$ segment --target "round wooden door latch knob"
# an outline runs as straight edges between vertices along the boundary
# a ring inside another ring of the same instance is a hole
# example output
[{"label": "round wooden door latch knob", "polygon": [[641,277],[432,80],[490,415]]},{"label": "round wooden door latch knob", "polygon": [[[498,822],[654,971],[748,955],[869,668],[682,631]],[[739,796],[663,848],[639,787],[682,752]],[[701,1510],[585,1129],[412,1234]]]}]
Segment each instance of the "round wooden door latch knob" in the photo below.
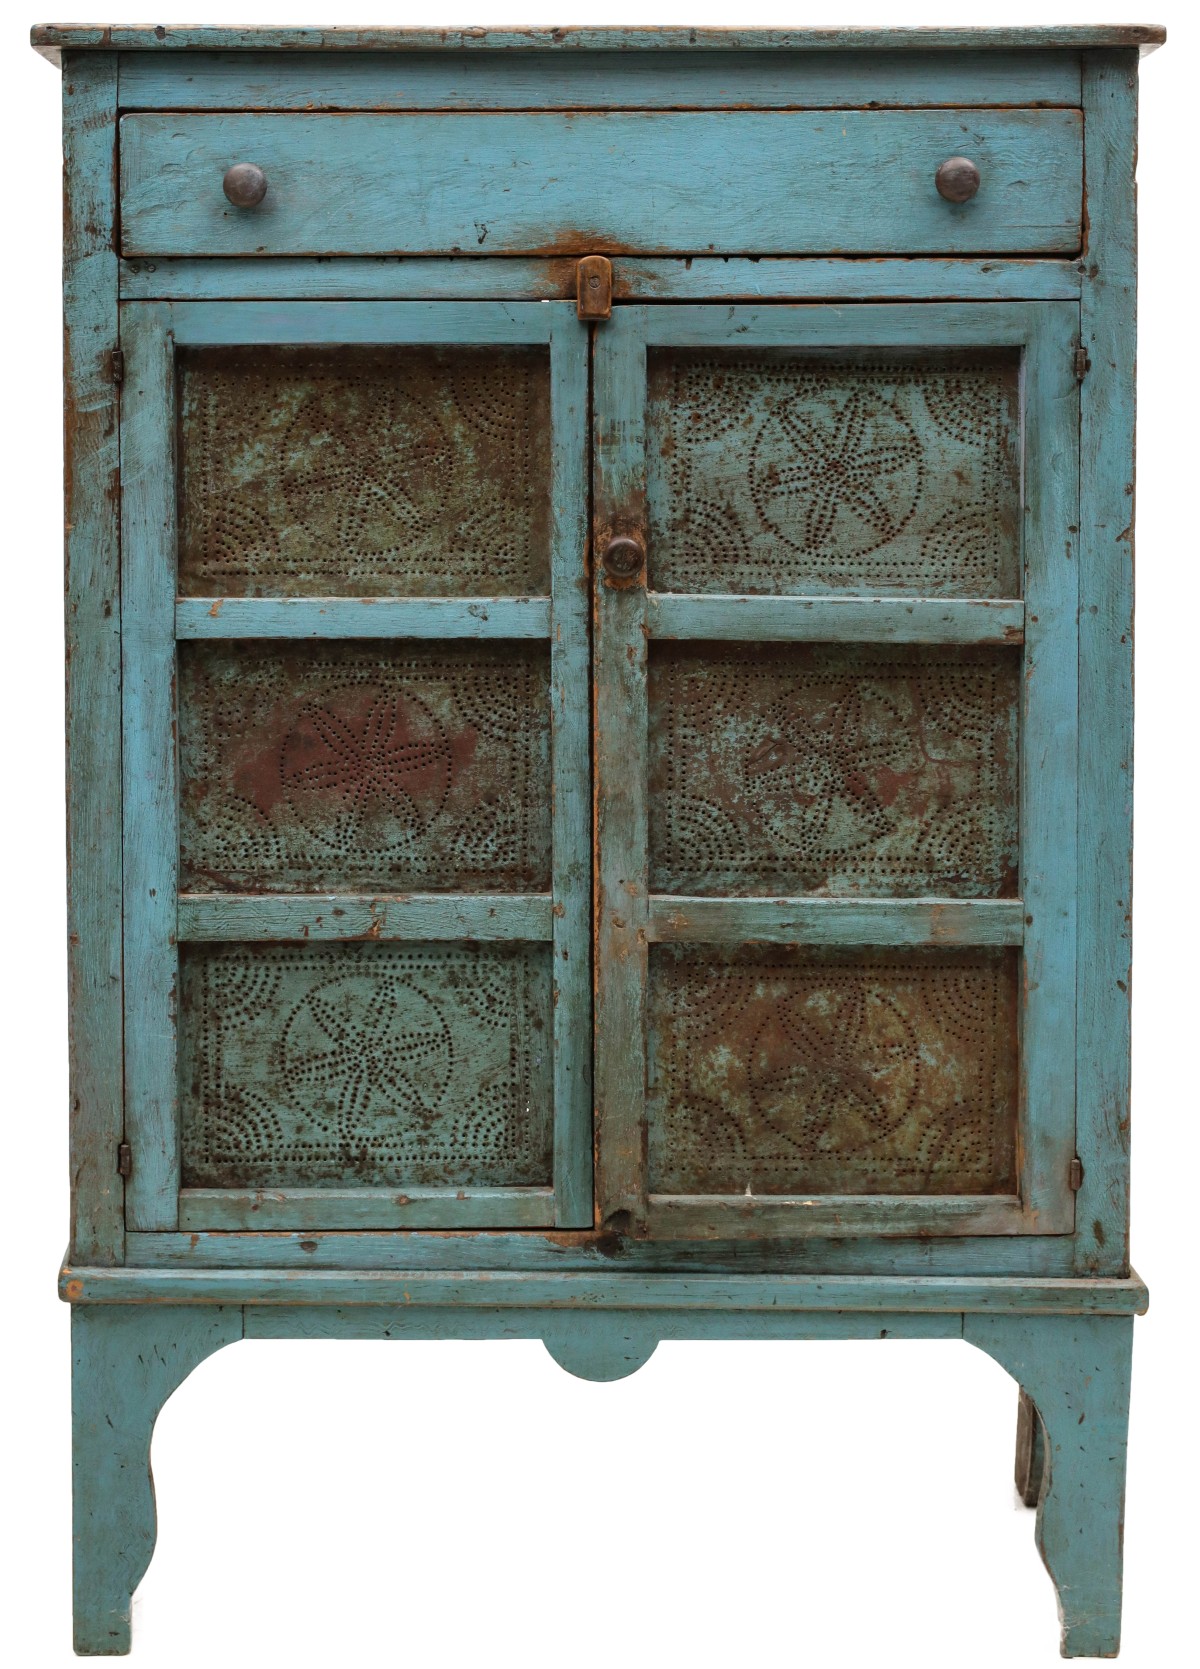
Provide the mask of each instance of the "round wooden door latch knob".
[{"label": "round wooden door latch knob", "polygon": [[614,579],[625,580],[635,577],[642,569],[645,559],[645,549],[640,541],[630,536],[617,536],[610,540],[603,552],[601,560],[606,575]]},{"label": "round wooden door latch knob", "polygon": [[980,184],[980,173],[977,165],[968,158],[957,156],[946,160],[938,167],[935,178],[936,188],[943,199],[955,203],[962,203],[971,199],[978,191]]},{"label": "round wooden door latch knob", "polygon": [[266,173],[256,165],[248,163],[236,163],[225,172],[223,179],[223,191],[229,202],[238,208],[252,208],[261,203],[267,193],[268,183]]}]

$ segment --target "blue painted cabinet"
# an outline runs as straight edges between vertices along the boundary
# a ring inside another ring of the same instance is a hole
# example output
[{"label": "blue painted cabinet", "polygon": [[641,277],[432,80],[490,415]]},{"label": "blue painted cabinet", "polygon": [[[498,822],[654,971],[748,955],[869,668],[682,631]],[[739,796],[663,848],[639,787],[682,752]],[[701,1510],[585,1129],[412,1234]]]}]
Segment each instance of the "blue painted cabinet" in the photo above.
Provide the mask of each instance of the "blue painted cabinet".
[{"label": "blue painted cabinet", "polygon": [[1067,1656],[1117,1650],[1131,1320],[1147,1299],[1128,1257],[1128,1034],[1134,145],[1137,52],[1162,40],[1156,29],[464,32],[46,28],[33,41],[65,68],[69,839],[71,850],[72,1234],[61,1289],[74,1308],[77,1650],[127,1651],[130,1599],[154,1546],[149,1436],[159,1406],[199,1359],[239,1337],[538,1337],[570,1371],[603,1381],[634,1371],[663,1338],[964,1337],[999,1359],[1022,1387],[1016,1471],[1060,1598]]}]

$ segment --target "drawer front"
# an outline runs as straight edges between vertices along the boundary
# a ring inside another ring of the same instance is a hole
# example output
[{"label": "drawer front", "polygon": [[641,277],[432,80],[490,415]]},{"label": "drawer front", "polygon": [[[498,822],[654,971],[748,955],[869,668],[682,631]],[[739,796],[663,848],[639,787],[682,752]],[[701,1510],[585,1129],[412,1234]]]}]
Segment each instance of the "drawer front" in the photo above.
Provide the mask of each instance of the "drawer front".
[{"label": "drawer front", "polygon": [[[668,254],[1073,253],[1081,244],[1082,118],[1074,109],[885,111],[448,114],[137,114],[121,122],[121,238],[125,256],[583,253],[599,249]],[[974,198],[955,204],[940,197],[934,177],[943,160],[964,154],[977,164],[981,182]],[[266,197],[254,208],[233,207],[221,190],[224,171],[237,162],[254,163],[268,176]]]}]

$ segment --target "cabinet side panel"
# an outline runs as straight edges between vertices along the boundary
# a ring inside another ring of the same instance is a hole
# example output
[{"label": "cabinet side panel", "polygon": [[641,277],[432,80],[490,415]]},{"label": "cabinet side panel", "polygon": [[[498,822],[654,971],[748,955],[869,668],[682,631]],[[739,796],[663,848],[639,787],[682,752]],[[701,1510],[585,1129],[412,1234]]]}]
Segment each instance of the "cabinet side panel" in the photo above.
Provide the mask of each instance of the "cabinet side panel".
[{"label": "cabinet side panel", "polygon": [[123,1128],[122,1038],[120,643],[118,509],[119,459],[116,397],[111,354],[117,343],[118,286],[115,229],[117,55],[88,52],[63,55],[64,183],[64,310],[67,807],[72,1256],[77,1260],[109,1265],[123,1259],[123,1184],[117,1173],[117,1148]]},{"label": "cabinet side panel", "polygon": [[1135,201],[1137,54],[1131,50],[1087,54],[1084,69],[1087,241],[1082,299],[1082,341],[1091,362],[1081,389],[1081,461],[1079,739],[1078,1145],[1084,1180],[1077,1201],[1077,1268],[1085,1274],[1121,1273],[1128,1269],[1129,1107],[1132,779],[1134,384],[1136,332]]}]

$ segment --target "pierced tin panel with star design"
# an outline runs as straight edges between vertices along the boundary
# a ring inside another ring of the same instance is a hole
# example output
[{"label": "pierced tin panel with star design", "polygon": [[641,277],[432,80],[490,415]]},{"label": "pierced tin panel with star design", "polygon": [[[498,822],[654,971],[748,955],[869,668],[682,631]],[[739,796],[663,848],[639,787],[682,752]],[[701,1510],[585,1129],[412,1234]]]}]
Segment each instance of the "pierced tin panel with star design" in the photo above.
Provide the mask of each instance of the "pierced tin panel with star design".
[{"label": "pierced tin panel with star design", "polygon": [[182,1179],[184,1187],[241,1187],[438,1185],[547,1186],[552,1169],[551,946],[362,944],[184,946],[181,960],[179,1084],[182,1138]]},{"label": "pierced tin panel with star design", "polygon": [[1019,654],[1006,648],[847,645],[654,643],[649,668],[650,744],[649,824],[651,891],[688,894],[823,893],[1014,897],[1017,883]]},{"label": "pierced tin panel with star design", "polygon": [[1016,354],[823,356],[772,351],[649,350],[646,434],[649,583],[654,590],[693,593],[803,594],[825,592],[1012,597],[1021,595],[1019,366]]},{"label": "pierced tin panel with star design", "polygon": [[650,1191],[671,1194],[1009,1194],[1016,1186],[1018,962],[1009,950],[811,950],[791,945],[736,949],[654,946],[651,954],[648,1013],[648,1158]]},{"label": "pierced tin panel with star design", "polygon": [[179,354],[179,590],[198,595],[523,595],[549,592],[550,456],[549,356],[538,347],[434,348],[379,346],[317,349],[279,347],[206,349]]},{"label": "pierced tin panel with star design", "polygon": [[549,653],[544,644],[437,644],[368,641],[345,643],[182,643],[179,656],[180,882],[187,891],[384,890],[547,890],[550,884]]}]

